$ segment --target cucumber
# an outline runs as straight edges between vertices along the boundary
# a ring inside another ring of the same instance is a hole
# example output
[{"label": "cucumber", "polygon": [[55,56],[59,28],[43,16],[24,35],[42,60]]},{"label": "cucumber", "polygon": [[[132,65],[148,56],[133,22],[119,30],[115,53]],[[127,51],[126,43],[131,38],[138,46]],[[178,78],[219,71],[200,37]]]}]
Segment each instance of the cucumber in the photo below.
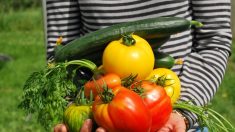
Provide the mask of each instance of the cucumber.
[{"label": "cucumber", "polygon": [[166,42],[170,39],[170,36],[164,36],[164,37],[150,38],[148,38],[146,39],[151,46],[153,50],[157,49]]},{"label": "cucumber", "polygon": [[171,56],[170,55],[165,53],[159,52],[156,50],[154,50],[155,61],[154,68],[164,68],[171,69],[175,63],[175,59]]},{"label": "cucumber", "polygon": [[170,35],[178,33],[186,30],[190,28],[191,24],[195,24],[196,22],[191,23],[191,21],[189,21],[183,18],[175,17],[156,17],[158,18],[153,18],[136,21],[117,24],[113,25],[109,27],[98,30],[87,34],[83,36],[72,41],[55,52],[55,61],[61,61],[70,60],[70,59],[75,57],[76,56],[85,56],[95,52],[101,51],[105,50],[104,49],[110,41],[115,40],[121,38],[123,34],[129,34],[133,33],[137,35],[146,39],[163,38],[169,37]]},{"label": "cucumber", "polygon": [[102,62],[103,50],[99,50],[101,51],[94,52],[84,56],[78,56],[71,58],[72,60],[81,59],[87,59],[93,62],[98,66],[102,65]]}]

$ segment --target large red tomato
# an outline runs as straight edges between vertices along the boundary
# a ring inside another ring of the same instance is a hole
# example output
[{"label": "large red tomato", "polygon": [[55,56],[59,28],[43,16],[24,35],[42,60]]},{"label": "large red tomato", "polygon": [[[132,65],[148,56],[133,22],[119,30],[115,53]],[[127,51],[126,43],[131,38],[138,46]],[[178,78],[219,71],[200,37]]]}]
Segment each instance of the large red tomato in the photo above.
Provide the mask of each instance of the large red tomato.
[{"label": "large red tomato", "polygon": [[166,93],[166,92],[163,87],[160,86],[155,84],[155,83],[148,81],[140,81],[142,82],[137,82],[132,85],[131,87],[134,91],[138,92],[142,92],[141,97],[142,95],[143,99],[147,106],[150,111],[152,117],[152,121],[151,132],[154,132],[160,129],[166,123],[169,118],[172,111],[171,99],[170,98]]},{"label": "large red tomato", "polygon": [[141,97],[136,93],[128,89],[121,86],[119,87],[114,88],[112,93],[110,92],[111,88],[110,90],[109,88],[109,92],[105,91],[103,91],[107,93],[102,95],[104,96],[97,96],[97,97],[94,102],[93,105],[92,109],[94,118],[97,124],[110,132],[148,132],[150,131],[151,123],[151,116],[147,107],[144,103]]}]

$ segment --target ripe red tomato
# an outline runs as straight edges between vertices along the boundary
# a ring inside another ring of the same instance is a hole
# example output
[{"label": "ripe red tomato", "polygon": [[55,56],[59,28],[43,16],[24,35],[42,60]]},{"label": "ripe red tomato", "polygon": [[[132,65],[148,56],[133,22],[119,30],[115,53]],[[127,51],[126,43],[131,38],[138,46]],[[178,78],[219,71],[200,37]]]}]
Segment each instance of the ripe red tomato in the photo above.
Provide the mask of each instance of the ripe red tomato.
[{"label": "ripe red tomato", "polygon": [[124,87],[120,86],[121,87],[116,87],[114,88],[112,93],[105,95],[111,95],[107,99],[109,100],[105,100],[106,97],[101,96],[97,96],[93,104],[92,110],[93,112],[93,116],[97,124],[102,127],[111,132],[149,132],[151,125],[151,116],[149,111],[143,101],[141,97],[136,93]]},{"label": "ripe red tomato", "polygon": [[121,80],[119,76],[115,74],[111,73],[108,73],[104,75],[99,77],[98,79],[89,81],[85,83],[84,88],[86,98],[87,97],[91,96],[90,95],[91,90],[94,98],[95,97],[96,97],[98,93],[98,92],[102,92],[103,91],[103,87],[106,86],[110,88],[115,88],[113,87],[121,86]]},{"label": "ripe red tomato", "polygon": [[[158,130],[162,127],[163,127],[169,118],[172,111],[172,106],[170,97],[166,94],[166,92],[163,87],[160,86],[155,84],[155,83],[148,81],[143,81],[141,82],[137,82],[132,85],[131,88],[135,91],[136,87],[138,89],[140,89],[136,91],[141,91],[143,92],[141,96],[142,96],[145,103],[150,111],[152,117],[152,121],[151,132],[154,132]],[[144,90],[139,90],[142,89]]]}]

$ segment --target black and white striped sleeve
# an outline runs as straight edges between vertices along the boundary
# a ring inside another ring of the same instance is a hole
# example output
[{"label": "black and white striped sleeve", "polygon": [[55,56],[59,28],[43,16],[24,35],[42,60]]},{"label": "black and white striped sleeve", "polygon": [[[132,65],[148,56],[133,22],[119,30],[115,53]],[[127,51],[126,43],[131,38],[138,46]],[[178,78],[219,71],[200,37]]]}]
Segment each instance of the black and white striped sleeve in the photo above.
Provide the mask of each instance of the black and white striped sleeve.
[{"label": "black and white striped sleeve", "polygon": [[80,13],[79,9],[78,2],[77,0],[63,0],[65,1],[59,0],[43,0],[44,13],[44,17],[45,23],[44,21],[45,29],[45,34],[47,50],[47,59],[53,57],[54,53],[54,48],[56,44],[56,40],[61,36],[63,37],[63,41],[62,44],[65,44],[72,40],[76,38],[80,35],[80,30],[81,24]]},{"label": "black and white striped sleeve", "polygon": [[[194,104],[202,106],[208,103],[212,99],[221,83],[222,79],[224,75],[227,63],[228,58],[230,54],[231,42],[230,16],[230,0],[192,0],[191,2],[192,9],[193,19],[201,22],[205,25],[203,27],[194,30],[193,45],[193,52],[183,59],[184,61],[180,77],[182,85],[181,100],[185,101],[192,100]],[[191,116],[195,116],[190,113],[185,113]],[[190,121],[195,121],[194,118]]]}]

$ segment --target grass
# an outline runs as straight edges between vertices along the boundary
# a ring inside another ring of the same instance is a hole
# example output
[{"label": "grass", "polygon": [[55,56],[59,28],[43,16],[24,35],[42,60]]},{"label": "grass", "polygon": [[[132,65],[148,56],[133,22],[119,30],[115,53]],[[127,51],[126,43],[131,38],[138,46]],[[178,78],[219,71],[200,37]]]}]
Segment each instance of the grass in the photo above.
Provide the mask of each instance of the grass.
[{"label": "grass", "polygon": [[[45,48],[43,36],[43,31],[42,14],[41,9],[30,10],[17,12],[11,12],[6,14],[0,13],[0,54],[3,53],[8,55],[12,57],[12,61],[8,62],[0,72],[0,132],[44,132],[44,129],[37,123],[35,118],[31,117],[26,117],[23,111],[17,108],[20,98],[22,94],[22,88],[25,81],[32,72],[37,71],[41,69],[46,65],[45,58]],[[235,92],[235,81],[231,81],[235,79],[234,70],[235,72],[235,55],[233,54],[230,58],[227,71],[226,72],[225,77],[218,92],[212,102],[212,108],[220,113],[233,123],[232,124],[235,126],[235,116],[233,116],[233,112],[235,108],[235,96],[233,95]],[[235,54],[235,49],[233,46],[233,51]]]},{"label": "grass", "polygon": [[11,56],[12,60],[6,64],[4,68],[0,70],[0,114],[0,131],[3,132],[34,132],[39,132],[43,131],[42,127],[38,124],[34,118],[26,119],[23,112],[17,108],[22,92],[22,88],[26,79],[33,71],[37,71],[45,66],[45,49],[43,35],[43,31],[42,14],[39,8],[36,10],[31,10],[23,12],[12,13],[6,14],[0,14],[0,53],[5,54]]}]

